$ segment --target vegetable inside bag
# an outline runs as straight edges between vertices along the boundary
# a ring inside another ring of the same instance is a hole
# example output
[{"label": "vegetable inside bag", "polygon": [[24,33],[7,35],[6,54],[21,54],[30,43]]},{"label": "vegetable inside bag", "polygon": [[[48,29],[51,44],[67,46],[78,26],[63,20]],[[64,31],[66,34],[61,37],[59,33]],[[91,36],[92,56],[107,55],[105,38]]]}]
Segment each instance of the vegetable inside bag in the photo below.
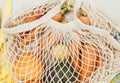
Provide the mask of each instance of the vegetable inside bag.
[{"label": "vegetable inside bag", "polygon": [[[20,16],[11,16],[5,24],[3,30],[4,30],[5,38],[5,52],[9,55],[8,59],[8,63],[11,67],[11,73],[14,78],[15,81],[19,83],[73,83],[93,83],[97,82],[102,83],[104,82],[107,83],[113,75],[115,75],[118,71],[120,67],[119,62],[120,57],[116,58],[113,50],[116,49],[118,50],[120,47],[116,47],[111,41],[115,42],[117,44],[115,40],[105,31],[100,29],[96,29],[92,27],[86,26],[80,23],[76,19],[75,14],[71,8],[69,12],[67,8],[66,10],[66,7],[62,7],[63,4],[59,4],[47,12],[40,18],[36,20],[29,18],[26,23],[26,18],[23,19],[18,17],[24,16],[22,12]],[[57,15],[62,16],[61,20],[55,17]],[[16,21],[16,18],[20,20],[22,19],[22,21]],[[65,15],[64,13],[67,11],[68,11]],[[29,14],[33,16],[35,14]],[[102,33],[106,35],[104,35],[100,34]],[[29,11],[27,12],[25,13],[29,13]]]},{"label": "vegetable inside bag", "polygon": [[[94,78],[88,79],[90,80],[89,83],[101,83],[105,82],[106,83],[110,83],[111,79],[117,74],[114,73],[119,73],[120,69],[119,68],[120,65],[119,64],[120,55],[119,57],[120,51],[120,45],[113,37],[112,39],[113,35],[112,37],[111,34],[109,36],[109,32],[107,30],[99,28],[101,29],[96,28],[98,27],[89,26],[93,23],[91,23],[91,19],[87,16],[90,16],[81,8],[85,8],[83,7],[83,3],[86,7],[88,3],[84,3],[84,1],[76,0],[76,4],[74,8],[74,15],[76,20],[76,24],[77,22],[79,27],[80,26],[83,29],[85,29],[97,35],[102,36],[102,37],[102,39],[101,38],[101,36],[100,38],[99,36],[100,40],[98,40],[96,39],[98,41],[102,40],[103,41],[103,42],[104,47],[108,46],[107,47],[112,50],[110,51],[114,54],[112,56],[115,58],[111,59],[113,62],[113,64],[109,64],[111,63],[104,64],[105,68],[100,67],[102,68],[99,70],[98,68],[98,70],[93,77]],[[80,7],[80,11],[82,11],[82,12],[78,12],[78,10]],[[108,68],[108,64],[109,66],[111,68]],[[87,77],[87,73],[86,73],[86,77]],[[97,59],[98,61],[100,60],[98,59]],[[89,69],[85,70],[87,71]],[[109,45],[108,43],[109,40]],[[101,46],[103,45],[98,45]],[[113,47],[110,46],[112,45]],[[112,34],[112,31],[111,32]],[[92,40],[92,37],[91,38]],[[103,51],[102,52],[103,54]],[[103,61],[104,63],[104,60]]]},{"label": "vegetable inside bag", "polygon": [[120,44],[120,27],[119,29],[120,25],[119,22],[116,20],[111,16],[110,15],[109,13],[104,10],[104,8],[100,7],[99,4],[98,4],[93,0],[76,0],[78,1],[76,11],[78,19],[79,17],[83,23],[85,23],[84,21],[86,20],[90,22],[89,25],[92,26],[96,27],[97,28],[103,29],[109,32],[112,37],[115,38]]}]

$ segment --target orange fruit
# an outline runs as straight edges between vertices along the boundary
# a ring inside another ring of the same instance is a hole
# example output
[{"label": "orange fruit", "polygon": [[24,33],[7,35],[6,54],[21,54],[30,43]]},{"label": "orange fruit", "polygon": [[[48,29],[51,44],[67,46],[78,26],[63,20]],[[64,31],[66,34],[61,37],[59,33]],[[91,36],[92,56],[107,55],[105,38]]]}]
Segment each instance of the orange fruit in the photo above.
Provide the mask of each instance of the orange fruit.
[{"label": "orange fruit", "polygon": [[16,77],[20,80],[38,80],[44,72],[44,69],[42,64],[40,60],[39,59],[38,60],[36,56],[29,53],[24,53],[24,54],[20,56],[18,61],[16,62],[14,66],[13,71],[15,75],[15,77]]}]

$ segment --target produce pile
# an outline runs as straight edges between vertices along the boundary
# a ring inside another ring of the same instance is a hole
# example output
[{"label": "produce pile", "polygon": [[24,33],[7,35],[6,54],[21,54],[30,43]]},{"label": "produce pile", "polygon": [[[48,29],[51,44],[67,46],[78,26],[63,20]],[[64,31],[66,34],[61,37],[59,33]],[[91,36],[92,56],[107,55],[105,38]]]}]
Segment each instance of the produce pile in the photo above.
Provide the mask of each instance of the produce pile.
[{"label": "produce pile", "polygon": [[[56,2],[46,3],[35,7],[20,13],[19,15],[13,14],[8,20],[5,24],[3,29],[4,31],[5,42],[4,40],[5,53],[8,54],[7,61],[8,61],[8,65],[10,65],[10,71],[12,76],[14,80],[15,81],[19,83],[95,83],[100,82],[98,83],[106,82],[104,83],[110,82],[110,81],[114,75],[118,72],[120,67],[119,60],[120,58],[118,49],[111,43],[110,38],[117,38],[117,39],[111,39],[118,43],[116,40],[117,40],[119,36],[113,36],[113,35],[109,38],[104,35],[99,34],[97,30],[92,27],[93,28],[91,28],[87,26],[91,26],[95,25],[90,17],[88,12],[84,8],[80,7],[76,13],[74,11],[74,7],[73,2],[65,2],[60,6],[58,2],[60,1]],[[74,15],[76,15],[78,21],[74,21],[76,20]],[[81,22],[82,23],[78,26],[77,22]],[[109,37],[111,34],[106,33]],[[106,31],[100,31],[103,33]],[[59,7],[60,9],[57,8]],[[89,28],[91,29],[86,29]]]}]

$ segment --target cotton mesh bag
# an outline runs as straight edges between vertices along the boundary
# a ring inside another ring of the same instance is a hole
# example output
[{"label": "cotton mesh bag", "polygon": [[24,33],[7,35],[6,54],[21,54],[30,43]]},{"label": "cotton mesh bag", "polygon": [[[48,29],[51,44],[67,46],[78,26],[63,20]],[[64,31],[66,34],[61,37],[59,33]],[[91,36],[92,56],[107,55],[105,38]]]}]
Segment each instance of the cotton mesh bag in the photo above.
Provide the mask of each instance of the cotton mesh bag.
[{"label": "cotton mesh bag", "polygon": [[81,19],[82,22],[86,21],[83,19],[89,20],[89,23],[87,20],[86,22],[88,25],[93,26],[97,28],[100,28],[105,30],[109,32],[111,36],[117,40],[119,43],[120,41],[120,28],[119,28],[120,26],[119,21],[118,21],[114,18],[107,12],[106,12],[104,8],[102,8],[99,4],[98,5],[96,1],[92,0],[79,0],[77,6],[78,4],[77,12],[76,10],[78,18]]},{"label": "cotton mesh bag", "polygon": [[[3,27],[5,38],[5,50],[4,52],[9,55],[7,59],[8,65],[10,65],[10,72],[16,83],[97,83],[109,83],[112,77],[120,70],[120,66],[119,61],[120,57],[116,57],[114,52],[113,50],[119,51],[120,47],[119,44],[107,31],[82,24],[77,18],[75,14],[77,4],[73,9],[73,5],[74,1],[70,1],[66,3],[66,1],[58,1],[53,7],[53,4],[49,10],[44,12],[44,13],[41,17],[37,17],[40,15],[35,15],[35,17],[33,12],[31,15],[29,11],[33,11],[35,10],[23,11],[23,12],[16,15],[13,14],[7,21],[4,25],[4,29]],[[61,16],[60,14],[65,14],[62,17],[62,20],[58,20],[55,16],[57,15]],[[22,15],[27,15],[25,14],[30,14],[30,16],[25,17]],[[45,9],[44,5],[39,8],[43,7],[43,11]],[[49,8],[49,6],[46,7]]]},{"label": "cotton mesh bag", "polygon": [[[82,7],[83,8],[86,6],[88,6],[88,3],[86,3],[85,4],[83,0],[76,0],[76,5],[74,6],[76,6],[74,10],[74,15],[76,20],[76,24],[77,22],[79,27],[80,26],[82,29],[83,27],[81,26],[84,26],[85,29],[89,30],[93,33],[98,34],[96,35],[101,35],[102,37],[102,39],[101,38],[100,36],[98,39],[100,38],[100,40],[96,40],[100,42],[102,40],[102,45],[103,44],[105,48],[106,46],[110,49],[111,49],[112,54],[113,52],[112,56],[110,54],[111,58],[113,55],[114,59],[113,57],[111,60],[110,59],[107,58],[106,60],[108,59],[108,61],[110,61],[109,60],[111,61],[109,62],[114,61],[112,63],[114,64],[108,63],[110,62],[106,63],[104,63],[104,69],[101,65],[101,68],[97,69],[96,72],[93,77],[89,79],[89,83],[110,83],[111,79],[118,73],[120,72],[119,66],[119,62],[120,56],[119,57],[120,51],[120,45],[113,37],[106,29],[101,29],[103,28],[99,27],[90,26],[91,23],[92,25],[91,20],[92,19],[88,19],[85,9],[83,11]],[[83,7],[83,3],[84,3],[85,6]],[[88,21],[84,21],[83,18],[86,20]],[[100,53],[104,53],[103,51]],[[111,45],[114,47],[109,46]],[[95,21],[97,19],[96,17]],[[105,61],[103,60],[102,60],[103,62]],[[77,11],[79,10],[80,12]],[[89,12],[88,15],[89,17]],[[81,17],[84,16],[86,17]],[[87,73],[86,76],[87,78]],[[87,0],[85,1],[87,2]],[[79,16],[80,14],[80,18]],[[109,40],[109,44],[108,42]]]}]

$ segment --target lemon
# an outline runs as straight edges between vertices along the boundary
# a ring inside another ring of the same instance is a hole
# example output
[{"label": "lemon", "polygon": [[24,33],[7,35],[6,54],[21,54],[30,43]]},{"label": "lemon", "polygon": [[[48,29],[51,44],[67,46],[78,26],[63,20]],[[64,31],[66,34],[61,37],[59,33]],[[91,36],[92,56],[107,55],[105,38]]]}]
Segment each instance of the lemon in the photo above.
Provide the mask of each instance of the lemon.
[{"label": "lemon", "polygon": [[55,60],[57,60],[62,61],[67,59],[68,57],[68,53],[69,53],[68,49],[66,45],[58,44],[52,47],[52,55]]}]

